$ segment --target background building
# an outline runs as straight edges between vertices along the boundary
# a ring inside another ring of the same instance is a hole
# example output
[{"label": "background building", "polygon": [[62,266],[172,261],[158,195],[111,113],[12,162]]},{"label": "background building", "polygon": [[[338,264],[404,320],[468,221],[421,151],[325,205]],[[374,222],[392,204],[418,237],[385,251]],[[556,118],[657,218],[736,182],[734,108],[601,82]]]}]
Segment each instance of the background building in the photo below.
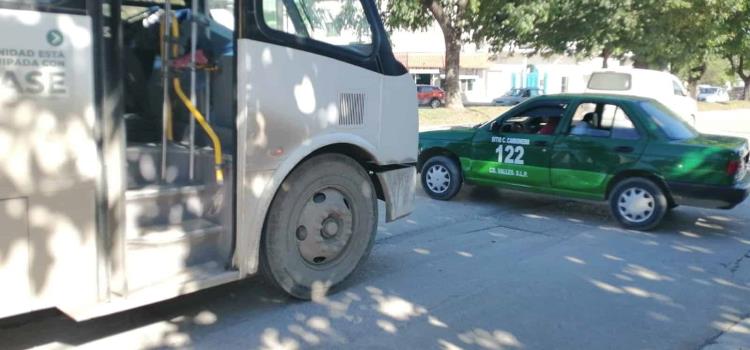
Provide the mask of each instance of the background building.
[{"label": "background building", "polygon": [[[461,56],[460,83],[465,103],[488,103],[513,88],[530,87],[540,88],[547,94],[565,92],[580,92],[584,89],[586,79],[592,70],[600,68],[603,64],[600,58],[581,60],[569,56],[555,55],[549,57],[531,56],[523,52],[503,52],[498,54],[490,52],[488,48],[474,44],[463,45]],[[418,84],[431,84],[440,86],[444,76],[445,46],[443,36],[439,26],[434,25],[425,31],[396,31],[390,36],[396,56],[409,70]],[[610,60],[610,66],[619,64],[616,60]]]}]

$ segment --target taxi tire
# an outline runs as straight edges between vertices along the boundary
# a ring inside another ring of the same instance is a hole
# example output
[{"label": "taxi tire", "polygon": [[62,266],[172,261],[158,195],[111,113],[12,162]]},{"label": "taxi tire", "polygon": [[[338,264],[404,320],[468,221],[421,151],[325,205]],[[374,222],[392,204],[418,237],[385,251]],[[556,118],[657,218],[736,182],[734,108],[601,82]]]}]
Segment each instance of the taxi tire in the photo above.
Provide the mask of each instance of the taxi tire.
[{"label": "taxi tire", "polygon": [[[624,179],[617,183],[614,187],[610,195],[609,202],[610,210],[612,215],[624,228],[641,231],[648,231],[653,229],[659,225],[669,210],[669,206],[667,197],[661,187],[649,179],[640,177],[633,177]],[[634,187],[638,187],[647,190],[654,199],[654,211],[651,217],[647,220],[640,223],[636,223],[629,221],[622,216],[618,209],[618,201],[622,192]]]},{"label": "taxi tire", "polygon": [[[423,189],[431,198],[439,200],[448,201],[457,195],[461,188],[463,183],[462,173],[459,164],[454,160],[445,156],[433,156],[425,162],[421,170],[421,181]],[[427,181],[426,177],[429,169],[436,164],[441,165],[447,169],[450,176],[450,180],[447,191],[441,193],[432,192],[426,182]]]}]

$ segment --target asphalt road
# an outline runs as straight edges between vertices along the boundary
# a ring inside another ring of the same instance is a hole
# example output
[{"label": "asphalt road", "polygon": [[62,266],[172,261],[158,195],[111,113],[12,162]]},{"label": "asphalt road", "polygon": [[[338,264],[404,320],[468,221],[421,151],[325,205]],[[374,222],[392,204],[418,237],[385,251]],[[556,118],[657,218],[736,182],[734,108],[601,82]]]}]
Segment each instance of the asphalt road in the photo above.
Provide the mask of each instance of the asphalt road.
[{"label": "asphalt road", "polygon": [[[77,324],[56,312],[46,312],[0,325],[0,348],[9,349],[39,346],[54,348],[73,346],[114,349],[158,348],[257,349],[700,349],[750,314],[750,202],[728,212],[680,207],[668,216],[662,228],[649,233],[622,230],[610,219],[605,206],[466,186],[453,202],[439,202],[428,199],[419,191],[417,212],[403,221],[381,226],[372,256],[340,292],[310,303],[288,299],[255,278],[105,318]],[[738,324],[734,329],[750,331]]]},{"label": "asphalt road", "polygon": [[[230,284],[162,303],[78,324],[53,310],[24,317],[0,321],[0,349],[38,347],[54,349],[72,347],[119,349],[175,348],[244,349],[632,349],[713,349],[712,343],[742,344],[750,334],[750,201],[731,211],[677,208],[657,231],[647,233],[622,230],[610,219],[605,206],[467,186],[451,203],[429,200],[419,190],[417,211],[405,220],[379,227],[378,238],[370,259],[339,293],[307,303],[289,299],[256,279]],[[700,131],[750,137],[750,111],[702,113],[697,120]]]}]

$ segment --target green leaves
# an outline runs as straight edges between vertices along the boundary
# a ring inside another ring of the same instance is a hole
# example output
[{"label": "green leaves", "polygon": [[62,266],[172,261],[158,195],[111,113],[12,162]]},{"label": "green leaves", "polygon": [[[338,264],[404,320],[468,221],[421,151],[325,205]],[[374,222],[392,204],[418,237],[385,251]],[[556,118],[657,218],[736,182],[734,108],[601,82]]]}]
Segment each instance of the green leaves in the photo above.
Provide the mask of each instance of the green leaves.
[{"label": "green leaves", "polygon": [[399,0],[387,2],[385,17],[389,27],[417,30],[426,28],[437,21],[449,42],[472,41],[488,45],[496,52],[517,46],[541,54],[564,54],[586,57],[598,56],[616,59],[631,58],[639,68],[670,69],[692,83],[697,82],[713,64],[708,64],[713,57],[725,58],[735,73],[750,84],[750,1],[746,0]]}]

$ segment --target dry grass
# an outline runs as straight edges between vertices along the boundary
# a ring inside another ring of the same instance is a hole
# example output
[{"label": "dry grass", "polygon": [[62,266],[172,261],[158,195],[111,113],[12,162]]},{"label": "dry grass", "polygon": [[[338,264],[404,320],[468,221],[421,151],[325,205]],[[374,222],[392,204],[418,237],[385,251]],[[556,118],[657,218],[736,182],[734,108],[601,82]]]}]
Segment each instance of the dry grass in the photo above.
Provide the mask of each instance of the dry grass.
[{"label": "dry grass", "polygon": [[467,107],[463,110],[455,110],[447,108],[439,108],[435,109],[427,108],[419,108],[419,114],[420,126],[463,125],[472,125],[484,122],[497,117],[509,109],[509,107],[483,106],[476,106],[472,107]]},{"label": "dry grass", "polygon": [[699,111],[710,111],[723,110],[746,109],[750,109],[750,101],[732,101],[725,103],[711,103],[699,102],[698,107]]}]

